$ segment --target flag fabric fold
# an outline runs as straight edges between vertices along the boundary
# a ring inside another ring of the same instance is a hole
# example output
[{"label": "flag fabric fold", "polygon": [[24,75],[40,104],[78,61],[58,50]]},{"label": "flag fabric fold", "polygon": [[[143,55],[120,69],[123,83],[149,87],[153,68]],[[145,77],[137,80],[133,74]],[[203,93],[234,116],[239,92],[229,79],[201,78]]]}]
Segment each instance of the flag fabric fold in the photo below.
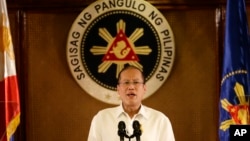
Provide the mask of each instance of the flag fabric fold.
[{"label": "flag fabric fold", "polygon": [[16,73],[15,60],[11,35],[10,30],[9,21],[7,11],[6,1],[4,0],[0,0],[0,141],[8,141],[12,140],[13,141],[13,136],[17,128],[20,123],[20,109],[19,92]]},{"label": "flag fabric fold", "polygon": [[249,69],[250,65],[250,53],[248,24],[247,19],[245,1],[243,0],[227,0],[226,15],[225,33],[224,52],[222,68],[222,74],[220,95],[219,108],[219,141],[230,141],[229,130],[230,125],[243,124],[248,124],[249,108],[246,102],[246,96],[250,94],[249,91],[249,78],[250,73]]}]

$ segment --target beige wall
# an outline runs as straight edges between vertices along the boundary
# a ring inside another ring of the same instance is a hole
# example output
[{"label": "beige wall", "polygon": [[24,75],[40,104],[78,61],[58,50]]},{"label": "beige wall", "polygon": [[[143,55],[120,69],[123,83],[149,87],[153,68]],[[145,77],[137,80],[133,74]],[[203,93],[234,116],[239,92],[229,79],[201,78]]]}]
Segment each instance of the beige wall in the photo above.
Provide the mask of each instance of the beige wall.
[{"label": "beige wall", "polygon": [[[18,135],[19,140],[26,141],[84,141],[87,139],[88,131],[92,117],[101,109],[112,106],[99,101],[90,96],[84,91],[79,86],[71,75],[67,62],[66,53],[66,42],[69,30],[73,22],[78,15],[91,1],[77,1],[64,4],[59,1],[54,3],[48,0],[48,3],[42,1],[44,5],[39,5],[27,0],[28,5],[22,4],[17,4],[12,0],[9,4],[9,13],[16,55],[18,76],[20,85],[22,108],[22,120]],[[223,22],[219,20],[224,16],[222,12],[218,17],[219,21],[216,25],[216,11],[224,11],[224,4],[215,1],[205,4],[200,3],[183,1],[178,2],[164,1],[149,1],[153,4],[162,12],[168,21],[174,33],[176,48],[176,54],[173,68],[169,77],[162,87],[153,95],[143,101],[144,104],[159,110],[166,114],[172,122],[174,131],[176,137],[176,141],[217,141],[218,109],[220,62],[223,34],[222,32]]]}]

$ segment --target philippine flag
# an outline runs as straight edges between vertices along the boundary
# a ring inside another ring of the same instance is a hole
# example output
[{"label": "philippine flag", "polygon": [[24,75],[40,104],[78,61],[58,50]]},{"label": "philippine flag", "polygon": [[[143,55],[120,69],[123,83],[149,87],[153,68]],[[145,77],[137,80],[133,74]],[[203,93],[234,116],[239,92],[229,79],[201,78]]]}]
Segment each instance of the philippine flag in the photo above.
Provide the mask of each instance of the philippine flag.
[{"label": "philippine flag", "polygon": [[8,16],[7,11],[6,1],[4,0],[0,0],[0,141],[9,141],[14,140],[13,135],[15,132],[20,122],[20,111],[19,92],[16,73],[15,61],[15,57],[13,49],[13,45],[11,36]]}]

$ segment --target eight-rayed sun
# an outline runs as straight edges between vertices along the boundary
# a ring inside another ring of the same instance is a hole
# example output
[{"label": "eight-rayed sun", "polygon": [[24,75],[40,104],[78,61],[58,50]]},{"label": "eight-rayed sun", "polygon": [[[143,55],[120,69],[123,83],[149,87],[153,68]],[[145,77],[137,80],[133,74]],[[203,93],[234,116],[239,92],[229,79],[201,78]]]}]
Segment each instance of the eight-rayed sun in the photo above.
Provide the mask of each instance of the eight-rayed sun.
[{"label": "eight-rayed sun", "polygon": [[106,46],[93,46],[90,50],[93,54],[94,55],[104,55],[102,61],[102,62],[98,67],[98,72],[101,73],[105,73],[112,64],[116,64],[117,66],[116,73],[116,77],[118,77],[118,73],[122,70],[125,64],[128,64],[136,66],[141,69],[144,69],[141,67],[143,67],[139,62],[139,57],[136,55],[147,55],[153,50],[148,46],[135,46],[134,44],[139,38],[143,36],[144,32],[143,28],[136,28],[132,34],[128,37],[127,37],[125,33],[126,23],[121,19],[116,25],[117,33],[115,37],[114,37],[110,34],[106,28],[99,28],[99,36],[100,36],[109,44]]},{"label": "eight-rayed sun", "polygon": [[226,110],[231,115],[231,119],[223,121],[220,126],[220,129],[224,131],[228,129],[231,126],[229,125],[242,124],[250,124],[248,123],[250,119],[249,118],[249,102],[245,94],[243,86],[240,83],[236,82],[234,89],[234,90],[239,101],[239,104],[237,105],[233,105],[225,98],[221,100],[221,102],[222,108]]}]

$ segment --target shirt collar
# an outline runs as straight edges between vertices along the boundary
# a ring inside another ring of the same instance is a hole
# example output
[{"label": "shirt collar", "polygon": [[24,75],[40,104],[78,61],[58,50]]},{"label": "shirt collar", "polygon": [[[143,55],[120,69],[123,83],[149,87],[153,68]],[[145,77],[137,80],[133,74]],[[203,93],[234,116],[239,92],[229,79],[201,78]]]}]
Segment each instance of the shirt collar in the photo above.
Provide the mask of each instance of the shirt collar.
[{"label": "shirt collar", "polygon": [[[143,117],[147,119],[149,115],[148,114],[146,108],[146,107],[147,106],[141,105],[141,107],[137,115],[141,115]],[[117,108],[115,115],[116,113],[116,117],[118,117],[124,114],[125,115],[126,114],[123,108],[123,107],[121,103]]]}]

